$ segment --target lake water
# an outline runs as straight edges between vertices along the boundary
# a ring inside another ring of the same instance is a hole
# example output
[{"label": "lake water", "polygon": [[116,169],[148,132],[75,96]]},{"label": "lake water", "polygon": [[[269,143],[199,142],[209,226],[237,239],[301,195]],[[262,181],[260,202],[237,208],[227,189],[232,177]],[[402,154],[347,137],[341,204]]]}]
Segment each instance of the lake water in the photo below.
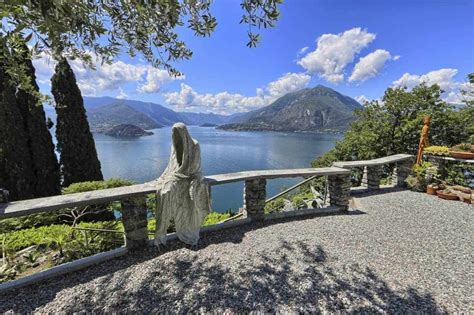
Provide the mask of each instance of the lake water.
[{"label": "lake water", "polygon": [[[198,139],[201,148],[203,175],[226,173],[249,170],[295,168],[309,167],[312,160],[334,147],[336,140],[340,139],[343,135],[331,134],[313,134],[262,132],[235,132],[195,126],[187,127],[193,138]],[[119,177],[141,183],[152,180],[160,176],[168,162],[171,146],[171,126],[154,130],[154,135],[132,139],[116,138],[100,134],[94,134],[97,149],[103,172],[105,178]],[[212,187],[212,203],[214,211],[223,212],[230,208],[236,210],[242,206],[243,183],[233,183]],[[301,179],[275,179],[267,182],[267,197],[272,196]]]}]

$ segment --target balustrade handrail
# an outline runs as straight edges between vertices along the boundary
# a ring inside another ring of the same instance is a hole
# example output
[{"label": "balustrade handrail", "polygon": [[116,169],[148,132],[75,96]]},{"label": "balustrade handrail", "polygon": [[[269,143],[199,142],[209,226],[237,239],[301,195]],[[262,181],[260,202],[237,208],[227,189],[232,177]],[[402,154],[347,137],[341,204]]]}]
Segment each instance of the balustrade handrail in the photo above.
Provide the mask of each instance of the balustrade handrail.
[{"label": "balustrade handrail", "polygon": [[[154,180],[146,183],[128,186],[63,195],[9,202],[10,203],[0,203],[0,219],[23,216],[43,212],[50,212],[70,207],[82,206],[105,203],[123,200],[135,197],[139,197],[156,192],[157,188],[157,184]],[[256,179],[270,179],[294,177],[321,176],[326,176],[347,174],[351,171],[337,163],[355,163],[360,162],[366,163],[371,161],[353,161],[351,162],[336,162],[333,167],[269,170],[259,170],[220,174],[207,176],[203,179],[211,186],[241,181],[246,181]],[[378,164],[389,163],[393,163],[400,160],[405,160],[412,157],[411,155],[403,154],[373,160]]]},{"label": "balustrade handrail", "polygon": [[[70,207],[91,205],[123,200],[130,198],[142,196],[156,192],[157,188],[156,182],[153,181],[142,184],[77,193],[47,197],[17,201],[0,204],[0,219],[28,215],[43,212],[50,212]],[[310,176],[318,175],[323,176],[327,175],[344,174],[349,170],[333,167],[326,168],[285,169],[277,170],[262,170],[241,172],[213,175],[203,178],[210,186],[240,181],[262,178],[270,179],[275,178]]]}]

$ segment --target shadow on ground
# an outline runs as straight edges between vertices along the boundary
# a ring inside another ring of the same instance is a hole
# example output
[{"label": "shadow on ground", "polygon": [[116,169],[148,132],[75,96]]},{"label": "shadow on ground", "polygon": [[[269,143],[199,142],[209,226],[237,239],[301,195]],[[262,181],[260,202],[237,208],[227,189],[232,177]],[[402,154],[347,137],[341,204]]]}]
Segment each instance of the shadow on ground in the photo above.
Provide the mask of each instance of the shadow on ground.
[{"label": "shadow on ground", "polygon": [[221,311],[239,312],[260,311],[266,312],[285,311],[321,312],[414,312],[445,313],[445,309],[439,307],[429,292],[421,292],[413,288],[394,289],[370,268],[342,262],[336,257],[331,257],[320,245],[302,241],[294,242],[281,241],[276,250],[230,257],[220,258],[212,255],[211,244],[224,246],[228,243],[239,243],[246,233],[258,227],[253,225],[228,230],[224,233],[209,233],[198,248],[192,249],[173,243],[164,251],[149,250],[139,257],[127,256],[65,277],[53,279],[42,284],[21,289],[0,297],[0,311],[30,312],[36,310],[48,312],[75,312],[79,311],[98,312],[133,312],[144,313],[152,311],[170,312]]}]

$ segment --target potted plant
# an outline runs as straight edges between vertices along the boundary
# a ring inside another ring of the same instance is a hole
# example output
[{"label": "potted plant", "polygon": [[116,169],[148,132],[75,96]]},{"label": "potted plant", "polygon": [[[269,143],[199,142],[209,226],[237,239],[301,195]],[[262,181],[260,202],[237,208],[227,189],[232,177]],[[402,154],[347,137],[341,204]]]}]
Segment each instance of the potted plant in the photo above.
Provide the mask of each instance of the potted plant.
[{"label": "potted plant", "polygon": [[430,146],[424,149],[424,153],[425,155],[442,156],[450,156],[450,149],[446,146]]},{"label": "potted plant", "polygon": [[464,144],[459,144],[454,146],[450,148],[450,153],[452,157],[462,159],[474,159],[474,144],[462,143]]}]

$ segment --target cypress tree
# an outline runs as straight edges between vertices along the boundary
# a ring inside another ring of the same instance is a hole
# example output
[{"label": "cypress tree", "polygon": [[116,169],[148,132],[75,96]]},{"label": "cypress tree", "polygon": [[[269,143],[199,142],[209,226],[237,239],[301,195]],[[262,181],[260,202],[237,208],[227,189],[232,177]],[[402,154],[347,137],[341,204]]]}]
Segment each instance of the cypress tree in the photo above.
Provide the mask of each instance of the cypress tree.
[{"label": "cypress tree", "polygon": [[7,62],[11,58],[10,53],[3,39],[0,43],[0,187],[8,189],[10,193],[10,199],[13,200],[33,198],[34,194],[35,180],[30,153],[28,147],[28,135],[24,129],[24,122],[15,96],[16,88],[6,70]]},{"label": "cypress tree", "polygon": [[55,73],[52,78],[52,93],[54,97],[56,105],[57,118],[56,129],[57,147],[60,154],[60,162],[63,179],[63,186],[67,186],[72,183],[79,182],[97,180],[103,180],[100,163],[98,159],[93,137],[89,127],[81,93],[77,85],[75,76],[70,66],[64,57],[56,64]]},{"label": "cypress tree", "polygon": [[[51,135],[47,127],[45,113],[39,97],[30,92],[23,90],[20,88],[17,93],[17,103],[23,118],[24,129],[27,135],[27,143],[31,158],[34,175],[34,185],[35,197],[40,197],[61,194],[59,166],[54,150],[54,146]],[[35,70],[29,55],[28,49],[25,44],[20,51],[15,55],[18,59],[18,64],[23,67],[34,90],[39,93],[39,88],[36,82]]]}]

